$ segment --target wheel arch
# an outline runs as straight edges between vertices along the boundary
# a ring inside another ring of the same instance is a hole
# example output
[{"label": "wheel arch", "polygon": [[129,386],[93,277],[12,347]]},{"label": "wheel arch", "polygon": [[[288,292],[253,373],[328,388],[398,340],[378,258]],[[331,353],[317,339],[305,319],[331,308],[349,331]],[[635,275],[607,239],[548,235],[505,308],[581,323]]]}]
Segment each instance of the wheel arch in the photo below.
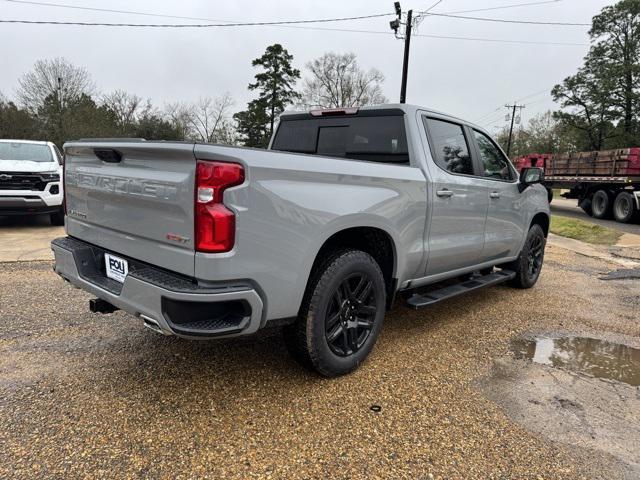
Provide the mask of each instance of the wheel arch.
[{"label": "wheel arch", "polygon": [[533,217],[529,225],[529,229],[535,224],[539,225],[542,229],[546,238],[548,235],[550,228],[550,216],[545,212],[537,212]]},{"label": "wheel arch", "polygon": [[331,252],[343,248],[351,248],[363,251],[372,256],[379,266],[383,274],[387,293],[387,307],[391,305],[397,285],[398,254],[396,244],[391,234],[381,228],[372,226],[356,226],[339,230],[328,237],[319,248],[314,259],[305,287],[306,292],[317,268],[322,264],[322,260]]}]

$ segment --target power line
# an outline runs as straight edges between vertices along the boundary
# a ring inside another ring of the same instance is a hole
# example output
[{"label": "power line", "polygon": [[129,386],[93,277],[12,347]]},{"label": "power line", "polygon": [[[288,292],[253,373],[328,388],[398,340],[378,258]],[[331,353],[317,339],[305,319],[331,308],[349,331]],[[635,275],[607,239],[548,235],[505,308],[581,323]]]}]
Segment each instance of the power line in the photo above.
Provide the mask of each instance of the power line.
[{"label": "power line", "polygon": [[[534,98],[544,93],[549,93],[552,87],[546,88],[516,99],[516,102],[520,102],[527,99]],[[479,121],[488,117],[492,117],[495,113],[503,108],[503,106],[500,106],[495,109],[475,119],[474,122],[479,122]],[[536,101],[534,102],[527,102],[530,104],[540,103]]]},{"label": "power line", "polygon": [[534,6],[555,3],[561,2],[563,0],[544,0],[546,1],[528,2],[526,3],[512,4],[500,6],[483,8],[477,9],[456,11],[446,12],[442,12],[448,14],[453,14],[472,13],[484,11],[491,11],[504,9],[508,9],[527,6]]},{"label": "power line", "polygon": [[[324,19],[266,22],[231,22],[198,17],[159,14],[148,12],[121,10],[92,7],[26,0],[1,0],[10,3],[51,7],[124,14],[128,14],[166,18],[211,22],[216,24],[210,26],[223,26],[219,24],[232,26],[277,25],[336,22],[343,21],[367,19],[394,15],[394,13],[384,13],[359,16]],[[472,10],[444,13],[435,13],[429,11],[439,4],[440,0],[426,10],[420,13],[427,15],[472,20],[511,23],[542,25],[577,26],[590,26],[590,24],[584,23],[550,22],[540,22],[520,20],[495,19],[491,18],[455,15],[461,13],[502,9],[555,3],[562,0],[549,0],[516,4]],[[125,26],[141,25],[143,24],[121,24]],[[156,26],[156,24],[144,24],[144,26]],[[91,22],[72,22],[83,24]],[[205,26],[197,23],[195,27]],[[99,26],[108,26],[101,22]],[[59,21],[57,24],[68,24]],[[9,23],[18,23],[16,20]],[[23,21],[26,23],[31,21]],[[172,25],[173,28],[178,28]]]},{"label": "power line", "polygon": [[63,25],[86,26],[125,27],[164,28],[200,28],[258,26],[279,26],[295,24],[325,23],[370,18],[374,18],[393,15],[389,13],[355,17],[349,17],[330,19],[304,20],[263,22],[212,23],[202,24],[155,24],[125,23],[92,22],[70,21],[52,21],[48,20],[44,21],[26,20],[0,20],[0,23],[27,24],[42,25]]},{"label": "power line", "polygon": [[590,23],[555,22],[546,22],[522,20],[497,19],[493,18],[465,16],[441,13],[425,12],[418,12],[428,16],[433,16],[460,19],[480,21],[504,23],[536,25],[559,26],[591,26]]},{"label": "power line", "polygon": [[[200,21],[226,23],[237,23],[230,21],[215,20],[207,18],[176,15],[171,15],[137,11],[112,9],[82,6],[57,3],[33,1],[29,0],[0,0],[9,3],[60,8],[112,13],[137,15],[164,18],[169,18]],[[477,9],[445,12],[443,14],[451,15],[465,13],[472,13],[482,11],[489,11],[514,8],[519,7],[541,5],[560,2],[563,0],[546,0],[544,1],[530,2]],[[443,1],[440,0],[426,10],[428,12]],[[381,14],[382,17],[387,14]]]},{"label": "power line", "polygon": [[212,22],[226,23],[225,21],[219,20],[214,20],[206,18],[185,16],[160,14],[148,12],[121,10],[92,7],[55,3],[21,0],[0,0],[5,2],[19,4],[51,7],[80,10],[112,13],[137,15],[153,17],[166,18]]},{"label": "power line", "polygon": [[444,0],[438,0],[428,8],[425,11],[425,13],[430,11],[441,3]]},{"label": "power line", "polygon": [[144,24],[122,23],[90,22],[35,21],[19,20],[14,20],[2,21],[6,23],[60,24],[85,25],[108,26],[134,26],[176,28],[194,27],[198,28],[209,27],[242,26],[255,26],[276,25],[325,23],[387,17],[395,14],[392,13],[384,13],[347,17],[318,19],[275,21],[247,22],[229,22],[191,17],[169,16],[150,13],[119,10],[104,9],[39,2],[11,0],[2,0],[6,2],[67,8],[75,8],[84,10],[101,11],[112,13],[124,13],[148,16],[165,17],[187,19],[204,21],[217,23],[197,24]]},{"label": "power line", "polygon": [[[236,23],[238,22],[209,19],[210,18],[175,15],[171,15],[137,11],[112,9],[82,6],[47,2],[43,2],[27,0],[0,0],[9,3],[50,7],[101,12],[137,15],[164,18],[169,18],[210,22],[229,23]],[[563,0],[546,0],[542,1],[515,4],[493,7],[477,9],[447,12],[442,13],[449,15],[464,13],[470,13],[482,11],[489,11],[503,9],[507,9],[519,7],[541,5],[559,2]],[[428,12],[437,6],[443,0],[440,0],[424,11]],[[384,17],[387,14],[379,14]]]},{"label": "power line", "polygon": [[547,45],[576,46],[587,46],[590,44],[584,43],[558,42],[530,41],[522,40],[493,39],[478,37],[461,37],[432,34],[413,34],[417,37],[424,37],[448,39],[463,40],[478,41],[502,43],[514,44]]},{"label": "power line", "polygon": [[[51,25],[92,26],[119,27],[146,27],[205,28],[209,26],[213,27],[219,25],[206,25],[188,24],[182,25],[160,24],[129,24],[107,23],[73,22],[36,21],[16,20],[0,20],[0,23],[19,24]],[[414,34],[415,37],[443,39],[466,41],[476,41],[496,43],[514,44],[535,45],[572,46],[587,46],[590,44],[584,43],[558,42],[532,41],[499,39],[495,39],[479,37],[466,37],[432,34]],[[314,27],[308,27],[293,25],[272,25],[269,24],[261,26],[268,26],[316,31],[324,31],[354,33],[373,34],[389,36],[394,34],[391,32],[368,30]],[[246,24],[225,24],[219,26],[250,26]]]},{"label": "power line", "polygon": [[[0,23],[25,24],[48,25],[100,26],[111,27],[135,27],[158,28],[201,28],[224,27],[261,26],[282,26],[300,24],[324,23],[363,19],[383,17],[394,15],[390,13],[364,16],[336,18],[332,19],[302,20],[262,22],[211,23],[201,24],[151,24],[129,23],[90,22],[70,21],[41,21],[6,19],[0,20]],[[541,25],[566,26],[590,26],[590,24],[576,23],[540,22],[510,20],[467,17],[430,13],[424,15],[445,17],[506,23]]]}]

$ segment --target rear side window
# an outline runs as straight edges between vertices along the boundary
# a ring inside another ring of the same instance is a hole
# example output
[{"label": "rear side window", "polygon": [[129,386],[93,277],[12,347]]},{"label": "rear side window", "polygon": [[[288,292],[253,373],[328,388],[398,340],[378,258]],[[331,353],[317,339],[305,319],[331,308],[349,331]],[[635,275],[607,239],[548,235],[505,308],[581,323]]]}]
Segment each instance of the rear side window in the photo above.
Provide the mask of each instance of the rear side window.
[{"label": "rear side window", "polygon": [[472,162],[469,152],[469,148],[461,125],[445,121],[429,118],[425,118],[425,125],[430,134],[430,140],[432,144],[432,151],[436,164],[443,169],[451,173],[469,175],[474,175]]},{"label": "rear side window", "polygon": [[282,119],[272,146],[273,150],[313,154],[358,160],[405,164],[410,163],[403,115],[392,116],[334,117],[291,120]]}]

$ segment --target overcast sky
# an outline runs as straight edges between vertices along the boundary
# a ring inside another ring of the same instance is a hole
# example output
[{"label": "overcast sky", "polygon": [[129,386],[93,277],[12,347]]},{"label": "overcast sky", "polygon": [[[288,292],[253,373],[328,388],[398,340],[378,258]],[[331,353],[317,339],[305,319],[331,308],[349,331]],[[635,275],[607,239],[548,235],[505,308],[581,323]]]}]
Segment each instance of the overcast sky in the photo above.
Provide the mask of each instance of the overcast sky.
[{"label": "overcast sky", "polygon": [[[252,96],[246,87],[255,73],[249,62],[262,54],[267,44],[280,43],[294,55],[294,64],[304,72],[305,63],[327,51],[356,53],[361,67],[380,69],[385,75],[384,93],[393,103],[398,101],[404,43],[388,34],[391,17],[323,24],[319,27],[378,31],[386,34],[315,30],[311,28],[251,27],[196,29],[158,29],[0,24],[0,92],[12,98],[19,77],[39,59],[61,56],[88,69],[100,92],[122,89],[152,99],[158,106],[170,101],[195,99],[230,92],[239,111]],[[411,58],[408,87],[408,102],[435,108],[480,123],[493,131],[504,125],[505,103],[519,100],[527,106],[523,113],[524,119],[555,106],[548,93],[552,86],[576,71],[588,49],[588,27],[518,25],[428,16],[419,26],[418,34],[469,37],[477,40],[457,40],[415,36],[411,44]],[[129,0],[41,0],[52,3],[206,18],[218,21],[269,21],[343,17],[392,12],[392,0],[235,0],[225,1],[187,0],[173,1]],[[185,20],[19,4],[0,0],[0,19],[149,23],[190,23]],[[616,2],[601,0],[563,0],[555,3],[462,14],[505,19],[586,23],[605,6]],[[442,0],[432,11],[444,13],[532,2],[536,0]],[[424,10],[434,4],[436,0],[403,0],[402,9]],[[582,45],[549,45],[488,42],[478,38],[528,42],[556,42]]]}]

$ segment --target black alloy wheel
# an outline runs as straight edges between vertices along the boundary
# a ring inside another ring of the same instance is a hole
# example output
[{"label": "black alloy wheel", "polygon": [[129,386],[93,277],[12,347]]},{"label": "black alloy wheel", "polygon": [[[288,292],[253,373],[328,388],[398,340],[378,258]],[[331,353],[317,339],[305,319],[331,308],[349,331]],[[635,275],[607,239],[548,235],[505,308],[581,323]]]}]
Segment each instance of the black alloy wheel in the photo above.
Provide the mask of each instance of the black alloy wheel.
[{"label": "black alloy wheel", "polygon": [[382,327],[386,304],[386,289],[384,276],[377,261],[369,254],[359,250],[344,248],[329,252],[320,258],[311,275],[296,322],[282,328],[285,344],[292,355],[300,364],[326,377],[334,377],[351,372],[364,361],[372,350]]},{"label": "black alloy wheel", "polygon": [[377,310],[376,306],[377,302],[372,280],[366,273],[354,273],[343,280],[333,292],[325,317],[325,334],[326,340],[332,352],[339,356],[344,357],[351,355],[359,351],[369,338],[374,322]]},{"label": "black alloy wheel", "polygon": [[538,280],[543,266],[546,238],[542,227],[538,224],[533,224],[528,233],[522,249],[517,259],[512,262],[503,265],[504,269],[513,271],[516,277],[510,282],[512,286],[524,289],[532,288]]},{"label": "black alloy wheel", "polygon": [[528,266],[528,274],[530,279],[536,279],[540,272],[542,266],[545,242],[544,236],[535,235],[528,238],[528,254],[527,258]]}]

